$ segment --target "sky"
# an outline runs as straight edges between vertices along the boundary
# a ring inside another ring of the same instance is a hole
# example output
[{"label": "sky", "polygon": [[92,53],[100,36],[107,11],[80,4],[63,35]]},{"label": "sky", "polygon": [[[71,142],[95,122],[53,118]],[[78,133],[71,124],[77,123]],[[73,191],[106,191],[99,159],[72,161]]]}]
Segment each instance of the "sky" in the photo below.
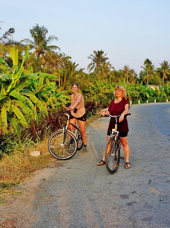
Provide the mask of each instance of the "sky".
[{"label": "sky", "polygon": [[27,1],[19,0],[0,1],[0,36],[11,27],[15,29],[13,39],[17,41],[27,38],[31,39],[30,30],[37,24],[46,27],[48,31],[47,37],[53,35],[58,37],[58,41],[52,44],[59,46],[62,52],[71,57],[73,62],[79,63],[79,68],[83,68],[87,72],[87,67],[90,62],[88,58],[94,51],[103,50],[109,59],[109,61],[116,70],[122,69],[126,65],[133,69],[138,73],[142,70],[143,63],[147,57],[151,60],[155,67],[160,67],[160,63],[164,61],[170,61],[170,1],[168,0],[50,0],[46,1],[40,0],[31,0]]}]

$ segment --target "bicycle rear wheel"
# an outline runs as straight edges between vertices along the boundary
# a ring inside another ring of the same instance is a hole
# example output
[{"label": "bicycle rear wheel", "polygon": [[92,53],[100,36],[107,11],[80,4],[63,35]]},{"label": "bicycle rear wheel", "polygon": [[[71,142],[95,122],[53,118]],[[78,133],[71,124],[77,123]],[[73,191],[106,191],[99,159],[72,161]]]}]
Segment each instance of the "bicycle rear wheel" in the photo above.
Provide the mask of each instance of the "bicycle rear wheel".
[{"label": "bicycle rear wheel", "polygon": [[79,128],[77,128],[76,131],[77,147],[77,150],[81,150],[83,146],[83,142],[81,132]]},{"label": "bicycle rear wheel", "polygon": [[116,142],[114,137],[112,137],[108,140],[105,150],[105,160],[106,168],[110,174],[114,174],[117,170],[119,166],[120,158],[120,145],[116,139]]},{"label": "bicycle rear wheel", "polygon": [[50,136],[48,143],[48,149],[52,156],[58,159],[62,160],[66,160],[72,158],[75,154],[77,150],[77,142],[75,137],[72,132],[71,133],[68,129],[67,131],[62,129],[60,129]]}]

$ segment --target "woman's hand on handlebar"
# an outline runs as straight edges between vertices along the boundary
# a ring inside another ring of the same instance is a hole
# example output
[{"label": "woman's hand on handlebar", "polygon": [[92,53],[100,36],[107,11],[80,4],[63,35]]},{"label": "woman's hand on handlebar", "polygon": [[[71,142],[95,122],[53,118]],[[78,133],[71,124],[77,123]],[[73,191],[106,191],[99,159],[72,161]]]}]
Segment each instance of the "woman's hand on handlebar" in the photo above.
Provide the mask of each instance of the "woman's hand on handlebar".
[{"label": "woman's hand on handlebar", "polygon": [[110,115],[110,113],[107,109],[107,111],[103,111],[101,114],[101,116],[105,117],[106,116]]},{"label": "woman's hand on handlebar", "polygon": [[65,107],[67,111],[72,111],[73,109],[71,106],[69,107]]},{"label": "woman's hand on handlebar", "polygon": [[70,109],[70,107],[65,107],[68,112]]},{"label": "woman's hand on handlebar", "polygon": [[106,112],[102,112],[101,115],[101,116],[105,116],[106,114]]}]

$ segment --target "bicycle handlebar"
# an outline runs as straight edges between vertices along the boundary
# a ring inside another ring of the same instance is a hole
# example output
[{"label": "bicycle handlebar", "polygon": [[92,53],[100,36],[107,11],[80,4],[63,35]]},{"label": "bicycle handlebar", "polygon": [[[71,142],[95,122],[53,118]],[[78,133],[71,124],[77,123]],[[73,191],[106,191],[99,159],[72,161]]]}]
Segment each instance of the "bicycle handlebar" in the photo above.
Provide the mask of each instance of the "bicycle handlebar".
[{"label": "bicycle handlebar", "polygon": [[[107,115],[103,116],[101,114],[101,117],[108,117],[115,118],[120,117],[120,115],[116,116],[111,115]],[[127,113],[125,116],[131,115],[131,113]]]}]

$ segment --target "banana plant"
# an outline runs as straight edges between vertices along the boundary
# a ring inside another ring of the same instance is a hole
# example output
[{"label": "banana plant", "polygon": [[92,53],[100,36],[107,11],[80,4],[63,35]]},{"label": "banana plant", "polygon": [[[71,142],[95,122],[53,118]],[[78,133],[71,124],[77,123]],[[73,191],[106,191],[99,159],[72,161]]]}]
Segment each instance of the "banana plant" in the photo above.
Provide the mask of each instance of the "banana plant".
[{"label": "banana plant", "polygon": [[[33,79],[28,77],[26,81],[21,81],[21,77],[23,72],[24,67],[23,67],[26,56],[24,56],[21,64],[18,68],[15,64],[12,69],[11,69],[5,61],[0,57],[0,68],[2,73],[0,76],[0,106],[1,128],[3,132],[7,132],[7,130],[16,124],[15,118],[25,127],[28,127],[29,118],[37,119],[37,108],[43,113],[47,113],[47,111],[42,103],[30,90],[24,91],[24,89],[33,83]],[[11,56],[11,58],[15,60],[17,55],[13,49]],[[34,76],[34,80],[38,79],[38,77]],[[18,62],[14,61],[14,64]]]}]

